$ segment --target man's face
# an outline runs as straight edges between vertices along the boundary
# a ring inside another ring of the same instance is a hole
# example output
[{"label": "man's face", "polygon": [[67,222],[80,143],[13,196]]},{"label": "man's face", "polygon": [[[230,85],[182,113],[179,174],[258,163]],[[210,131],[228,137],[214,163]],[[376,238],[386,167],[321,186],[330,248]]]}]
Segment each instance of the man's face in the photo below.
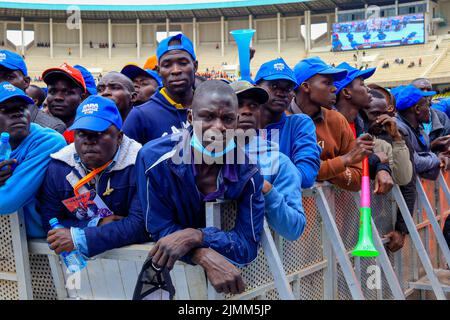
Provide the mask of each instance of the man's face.
[{"label": "man's face", "polygon": [[30,78],[22,73],[22,71],[18,70],[14,70],[8,69],[2,66],[0,66],[0,82],[4,82],[5,81],[10,83],[16,87],[21,89],[25,91],[28,87],[30,83]]},{"label": "man's face", "polygon": [[104,76],[99,82],[97,88],[98,94],[106,98],[113,100],[117,106],[119,110],[122,115],[126,115],[131,110],[135,97],[135,93],[133,93],[133,89],[131,86],[130,80],[125,76],[119,73],[111,73]]},{"label": "man's face", "polygon": [[236,101],[229,96],[216,93],[212,93],[211,96],[197,98],[193,100],[192,117],[195,133],[198,138],[202,137],[202,143],[204,147],[215,151],[219,151],[223,150],[233,137],[227,137],[226,130],[237,128],[237,106]]},{"label": "man's face", "polygon": [[315,105],[327,108],[331,108],[336,102],[336,87],[334,86],[334,82],[332,76],[316,74],[316,75],[312,77],[306,81],[309,88],[310,99]]},{"label": "man's face", "polygon": [[109,161],[112,160],[123,138],[123,133],[114,126],[112,124],[106,131],[100,132],[85,130],[75,130],[75,148],[77,153],[84,164],[90,169],[94,169],[100,167]]},{"label": "man's face", "polygon": [[10,143],[13,148],[16,147],[28,136],[30,128],[30,114],[26,102],[21,99],[13,99],[15,98],[4,101],[0,105],[0,132],[8,132],[10,135]]},{"label": "man's face", "polygon": [[257,102],[249,96],[245,97],[238,97],[239,102],[238,113],[238,129],[246,130],[251,129],[258,129],[260,121],[260,106],[258,102]]},{"label": "man's face", "polygon": [[429,97],[422,97],[419,101],[416,106],[416,117],[418,122],[421,123],[428,123],[430,120],[430,101]]},{"label": "man's face", "polygon": [[388,108],[387,103],[385,99],[377,98],[373,98],[368,109],[364,109],[363,111],[366,115],[367,121],[368,121],[369,129],[368,128],[369,133],[374,135],[376,136],[381,134],[383,130],[383,126],[379,125],[381,124],[376,123],[376,119],[380,116],[384,114],[388,114]]},{"label": "man's face", "polygon": [[156,80],[149,76],[142,75],[138,75],[133,81],[134,88],[137,93],[136,104],[141,104],[148,101],[153,94],[154,94],[158,87],[158,84]]},{"label": "man's face", "polygon": [[[415,81],[413,84],[414,86],[422,91],[429,92],[429,91],[433,91],[432,86],[432,82],[427,79],[420,79],[422,80]],[[426,98],[429,100],[430,104],[431,103],[432,99],[432,96]]]},{"label": "man's face", "polygon": [[197,62],[193,60],[189,53],[182,50],[171,50],[163,55],[160,59],[158,66],[159,68],[159,73],[162,79],[163,85],[165,87],[171,92],[178,94],[182,94],[193,88],[195,80],[195,73],[197,70]]},{"label": "man's face", "polygon": [[354,79],[350,85],[347,88],[351,93],[352,104],[356,106],[361,110],[361,109],[365,109],[369,107],[371,102],[373,98],[369,88],[365,85],[364,80],[363,78],[359,77],[355,79]]},{"label": "man's face", "polygon": [[73,121],[75,117],[77,108],[82,101],[83,100],[82,89],[71,83],[69,80],[61,78],[52,83],[48,84],[47,104],[50,112],[52,115],[60,119],[67,124]]},{"label": "man's face", "polygon": [[266,90],[269,94],[269,98],[268,103],[264,104],[264,108],[268,109],[272,113],[283,113],[288,107],[291,102],[294,95],[293,91],[295,87],[294,83],[288,80],[264,80],[257,84]]}]

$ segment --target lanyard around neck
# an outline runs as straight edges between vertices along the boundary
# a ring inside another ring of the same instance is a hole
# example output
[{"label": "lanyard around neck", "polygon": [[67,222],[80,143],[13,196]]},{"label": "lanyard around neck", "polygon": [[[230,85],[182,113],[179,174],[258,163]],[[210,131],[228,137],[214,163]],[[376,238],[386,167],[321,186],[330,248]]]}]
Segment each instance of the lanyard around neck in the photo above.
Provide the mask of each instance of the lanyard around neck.
[{"label": "lanyard around neck", "polygon": [[94,179],[97,174],[101,172],[105,169],[111,164],[112,160],[111,160],[108,162],[100,167],[95,169],[88,174],[84,177],[78,181],[74,187],[74,190],[75,196],[79,196],[79,194],[78,190],[87,183]]}]

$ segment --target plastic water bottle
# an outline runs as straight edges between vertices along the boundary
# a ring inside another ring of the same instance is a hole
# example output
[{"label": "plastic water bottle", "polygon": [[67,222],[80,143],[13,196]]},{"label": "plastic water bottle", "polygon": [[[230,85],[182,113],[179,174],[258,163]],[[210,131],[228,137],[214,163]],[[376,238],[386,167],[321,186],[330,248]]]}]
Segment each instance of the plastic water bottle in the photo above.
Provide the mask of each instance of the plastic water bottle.
[{"label": "plastic water bottle", "polygon": [[[2,132],[0,136],[0,162],[11,159],[10,158],[11,151],[11,147],[9,143],[9,139],[10,137],[9,133],[5,132]],[[7,167],[5,166],[1,168],[0,169],[1,170],[6,170]]]},{"label": "plastic water bottle", "polygon": [[[62,252],[61,255],[66,266],[69,271],[73,273],[80,271],[87,266],[87,262],[86,261],[78,250],[74,249],[76,250],[74,250],[70,252]],[[59,222],[57,218],[53,218],[49,220],[50,225],[52,229],[57,229],[64,228]]]}]

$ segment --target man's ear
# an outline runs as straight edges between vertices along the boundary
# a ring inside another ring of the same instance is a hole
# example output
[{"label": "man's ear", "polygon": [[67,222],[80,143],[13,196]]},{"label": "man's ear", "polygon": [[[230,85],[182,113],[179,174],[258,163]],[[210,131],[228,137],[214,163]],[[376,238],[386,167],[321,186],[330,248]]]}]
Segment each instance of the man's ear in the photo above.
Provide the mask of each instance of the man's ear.
[{"label": "man's ear", "polygon": [[26,89],[30,86],[31,80],[32,79],[28,76],[24,76],[23,79],[24,79],[25,89],[22,91],[26,91]]},{"label": "man's ear", "polygon": [[344,98],[345,99],[350,100],[352,97],[351,91],[346,87],[345,89],[344,87],[341,91],[341,93]]},{"label": "man's ear", "polygon": [[137,99],[138,93],[136,91],[132,91],[134,92],[131,92],[130,97],[131,95],[131,104],[134,105]]},{"label": "man's ear", "polygon": [[81,102],[83,102],[89,95],[89,93],[87,92],[83,92],[81,95],[81,100],[82,98]]},{"label": "man's ear", "polygon": [[193,118],[192,109],[188,109],[187,114],[187,119],[190,124],[193,125]]},{"label": "man's ear", "polygon": [[120,146],[123,140],[123,135],[124,135],[123,131],[119,131],[118,136],[118,146]]},{"label": "man's ear", "polygon": [[197,72],[198,68],[198,61],[196,61],[198,60],[194,61],[194,71]]},{"label": "man's ear", "polygon": [[305,82],[304,82],[295,90],[299,92],[301,91],[301,90],[305,92],[306,93],[310,93],[310,87],[309,83]]}]

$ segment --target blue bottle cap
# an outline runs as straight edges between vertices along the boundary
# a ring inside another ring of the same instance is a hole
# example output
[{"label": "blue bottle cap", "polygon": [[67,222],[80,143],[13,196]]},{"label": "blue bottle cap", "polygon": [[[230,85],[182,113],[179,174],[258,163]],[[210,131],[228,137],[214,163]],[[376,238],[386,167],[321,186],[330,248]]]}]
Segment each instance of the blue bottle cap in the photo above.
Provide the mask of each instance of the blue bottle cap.
[{"label": "blue bottle cap", "polygon": [[10,134],[8,132],[4,132],[2,133],[1,133],[0,137],[0,141],[3,143],[7,143],[9,142]]},{"label": "blue bottle cap", "polygon": [[57,218],[53,218],[49,220],[49,223],[51,227],[53,227],[58,224],[59,224],[59,222]]}]

